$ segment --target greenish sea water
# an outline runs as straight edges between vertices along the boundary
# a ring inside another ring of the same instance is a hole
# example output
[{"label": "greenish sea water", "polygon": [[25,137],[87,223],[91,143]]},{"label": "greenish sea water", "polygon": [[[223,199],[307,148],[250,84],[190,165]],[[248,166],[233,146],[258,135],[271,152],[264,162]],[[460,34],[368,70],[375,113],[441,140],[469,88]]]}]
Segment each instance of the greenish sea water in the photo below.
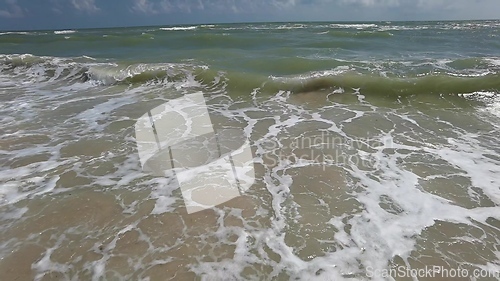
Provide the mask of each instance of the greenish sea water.
[{"label": "greenish sea water", "polygon": [[[418,275],[417,280],[456,280],[452,270],[462,270],[463,280],[498,280],[500,272],[500,21],[445,21],[441,22],[297,23],[260,23],[4,32],[0,36],[0,280],[411,280],[411,270],[434,268],[433,277]],[[136,120],[154,108],[187,95],[202,93],[212,122],[218,128],[240,130],[250,142],[255,172],[254,184],[237,198],[199,212],[188,215],[179,185],[173,177],[153,175],[142,169],[135,128]]]}]

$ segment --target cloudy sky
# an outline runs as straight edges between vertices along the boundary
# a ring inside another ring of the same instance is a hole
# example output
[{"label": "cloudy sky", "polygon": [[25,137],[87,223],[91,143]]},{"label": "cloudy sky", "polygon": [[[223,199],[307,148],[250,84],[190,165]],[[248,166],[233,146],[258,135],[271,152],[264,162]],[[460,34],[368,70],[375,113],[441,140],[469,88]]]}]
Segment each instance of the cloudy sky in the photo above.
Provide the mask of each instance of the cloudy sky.
[{"label": "cloudy sky", "polygon": [[365,21],[388,20],[432,20],[455,19],[500,19],[500,0],[0,0],[0,30],[51,29],[148,25],[161,25],[203,23],[270,21]]}]

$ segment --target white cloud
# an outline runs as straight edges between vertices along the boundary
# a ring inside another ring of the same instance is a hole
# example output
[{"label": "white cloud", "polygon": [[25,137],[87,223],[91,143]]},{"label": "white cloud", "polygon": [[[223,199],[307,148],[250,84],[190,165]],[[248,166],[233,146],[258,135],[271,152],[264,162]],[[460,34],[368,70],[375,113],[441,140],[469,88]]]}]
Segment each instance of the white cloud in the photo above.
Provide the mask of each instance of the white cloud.
[{"label": "white cloud", "polygon": [[7,4],[7,8],[2,10],[0,10],[0,17],[7,18],[20,18],[24,16],[24,13],[22,8],[17,4],[17,0],[6,0],[5,3]]},{"label": "white cloud", "polygon": [[71,0],[71,3],[75,9],[86,12],[93,13],[91,12],[96,12],[100,10],[96,5],[95,2],[95,0]]},{"label": "white cloud", "polygon": [[480,5],[484,2],[489,2],[484,0],[477,0],[473,1],[469,0],[321,0],[327,2],[335,2],[341,4],[351,4],[358,5],[366,7],[399,7],[416,8],[422,10],[445,9],[443,10],[456,9],[462,9],[468,6],[475,5]]},{"label": "white cloud", "polygon": [[147,0],[135,0],[133,7],[132,5],[132,10],[138,12],[140,12],[148,14],[155,14],[159,12],[158,9],[158,7],[155,7],[155,5]]},{"label": "white cloud", "polygon": [[359,7],[367,11],[371,9],[378,9],[378,15],[382,15],[384,10],[390,11],[389,17],[396,15],[398,9],[400,13],[413,14],[417,15],[430,14],[438,15],[441,13],[465,13],[472,7],[478,9],[486,2],[491,3],[495,2],[500,8],[499,0],[387,0],[128,0],[134,2],[130,10],[134,12],[148,14],[174,13],[179,12],[186,13],[190,13],[198,11],[207,11],[223,13],[253,13],[258,14],[264,12],[291,12],[299,15],[313,11],[322,13],[326,11],[335,11],[338,9],[347,9],[351,6]]},{"label": "white cloud", "polygon": [[436,9],[447,9],[454,8],[454,7],[458,8],[461,6],[466,6],[463,4],[470,4],[471,0],[457,0],[453,1],[445,0],[418,0],[417,3],[417,7],[421,9],[431,10]]},{"label": "white cloud", "polygon": [[180,11],[189,13],[193,10],[203,10],[204,6],[201,0],[195,0],[197,1],[189,0],[184,1],[180,0],[163,0],[159,1],[143,0],[134,0],[134,3],[131,9],[133,11],[148,14],[156,14],[160,13]]},{"label": "white cloud", "polygon": [[273,4],[273,5],[277,7],[282,8],[292,7],[296,5],[298,1],[294,0],[274,0],[269,2]]},{"label": "white cloud", "polygon": [[131,10],[137,12],[148,14],[153,14],[173,12],[183,12],[190,13],[194,11],[212,10],[213,11],[232,11],[236,13],[252,11],[254,12],[264,8],[277,8],[282,9],[295,6],[301,0],[273,0],[269,1],[263,0],[155,0],[134,0]]},{"label": "white cloud", "polygon": [[364,6],[369,7],[378,6],[395,7],[400,5],[400,1],[398,0],[341,0],[336,2],[340,2],[340,4],[355,4]]}]

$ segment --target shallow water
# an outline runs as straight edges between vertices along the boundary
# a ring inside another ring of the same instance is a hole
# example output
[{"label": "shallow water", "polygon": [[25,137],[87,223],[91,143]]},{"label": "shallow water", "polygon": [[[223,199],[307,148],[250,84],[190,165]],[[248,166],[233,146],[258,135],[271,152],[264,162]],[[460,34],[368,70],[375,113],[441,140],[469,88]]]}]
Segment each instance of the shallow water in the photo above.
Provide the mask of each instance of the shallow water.
[{"label": "shallow water", "polygon": [[[473,22],[244,24],[230,25],[151,27],[123,29],[5,33],[0,36],[0,114],[1,121],[0,154],[0,276],[6,280],[298,280],[386,280],[383,270],[439,268],[433,278],[419,276],[418,280],[458,280],[442,270],[464,269],[469,275],[461,279],[470,281],[479,268],[484,275],[475,280],[497,280],[499,275],[500,191],[500,99],[498,21]],[[155,176],[142,169],[135,128],[138,118],[154,108],[187,95],[202,93],[215,129],[239,129],[250,142],[255,182],[240,196],[209,209],[189,214],[175,176]],[[395,280],[413,280],[406,274],[391,274]]]}]

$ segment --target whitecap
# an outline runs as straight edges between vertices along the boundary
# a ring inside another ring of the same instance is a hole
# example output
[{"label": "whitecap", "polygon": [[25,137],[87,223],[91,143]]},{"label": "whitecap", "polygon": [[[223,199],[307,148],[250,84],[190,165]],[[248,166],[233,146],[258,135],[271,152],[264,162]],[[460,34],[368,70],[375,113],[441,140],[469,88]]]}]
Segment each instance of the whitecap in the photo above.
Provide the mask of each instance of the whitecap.
[{"label": "whitecap", "polygon": [[182,27],[184,26],[180,26],[176,27],[170,27],[160,28],[160,30],[169,31],[184,31],[193,30],[197,29],[197,26],[188,26]]},{"label": "whitecap", "polygon": [[54,31],[54,34],[69,34],[76,33],[76,31],[74,30],[60,30],[58,31]]}]

